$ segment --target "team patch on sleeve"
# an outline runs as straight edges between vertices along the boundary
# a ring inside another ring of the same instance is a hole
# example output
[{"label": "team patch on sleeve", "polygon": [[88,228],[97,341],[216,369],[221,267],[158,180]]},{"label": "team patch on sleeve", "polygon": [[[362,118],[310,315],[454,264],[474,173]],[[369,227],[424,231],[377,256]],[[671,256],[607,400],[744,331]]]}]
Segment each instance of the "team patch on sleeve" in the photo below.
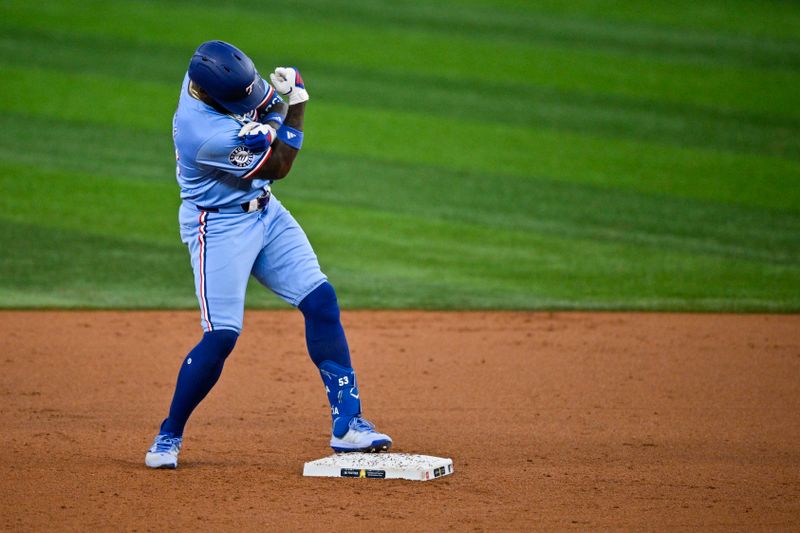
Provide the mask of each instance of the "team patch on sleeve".
[{"label": "team patch on sleeve", "polygon": [[230,163],[238,167],[243,168],[247,167],[252,164],[255,155],[249,151],[243,144],[239,146],[235,147],[228,157]]},{"label": "team patch on sleeve", "polygon": [[269,147],[266,152],[261,155],[261,159],[256,163],[256,165],[243,176],[242,175],[242,179],[249,179],[255,176],[255,175],[262,167],[270,157],[272,153],[272,147]]}]

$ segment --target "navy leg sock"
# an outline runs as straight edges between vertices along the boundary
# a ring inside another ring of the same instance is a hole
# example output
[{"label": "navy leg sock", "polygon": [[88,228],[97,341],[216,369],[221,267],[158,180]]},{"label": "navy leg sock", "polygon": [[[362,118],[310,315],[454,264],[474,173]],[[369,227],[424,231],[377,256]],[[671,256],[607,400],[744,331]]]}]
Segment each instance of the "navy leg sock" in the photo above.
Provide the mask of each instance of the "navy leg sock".
[{"label": "navy leg sock", "polygon": [[238,336],[237,332],[229,330],[217,330],[205,333],[202,339],[197,345],[187,356],[183,363],[179,372],[175,391],[171,405],[168,418],[162,423],[161,433],[168,433],[174,436],[181,436],[187,421],[192,412],[208,393],[220,377],[225,360],[234,348]]},{"label": "navy leg sock", "polygon": [[345,368],[351,368],[350,352],[342,325],[340,321],[340,310],[333,286],[329,283],[325,282],[313,291],[300,303],[299,308],[305,317],[305,332],[308,351],[312,360],[318,368],[325,361],[331,361]]}]

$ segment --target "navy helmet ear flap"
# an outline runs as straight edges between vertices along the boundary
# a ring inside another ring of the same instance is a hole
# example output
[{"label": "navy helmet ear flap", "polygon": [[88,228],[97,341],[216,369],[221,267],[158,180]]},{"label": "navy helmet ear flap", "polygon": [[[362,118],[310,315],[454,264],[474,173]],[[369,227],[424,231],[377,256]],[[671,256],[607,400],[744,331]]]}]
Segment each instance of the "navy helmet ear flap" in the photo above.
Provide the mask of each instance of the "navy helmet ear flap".
[{"label": "navy helmet ear flap", "polygon": [[226,42],[217,40],[205,42],[198,47],[191,59],[188,71],[190,79],[204,90],[207,94],[228,111],[237,114],[245,114],[256,108],[266,97],[269,90],[268,85],[259,74],[250,58],[236,47]]}]

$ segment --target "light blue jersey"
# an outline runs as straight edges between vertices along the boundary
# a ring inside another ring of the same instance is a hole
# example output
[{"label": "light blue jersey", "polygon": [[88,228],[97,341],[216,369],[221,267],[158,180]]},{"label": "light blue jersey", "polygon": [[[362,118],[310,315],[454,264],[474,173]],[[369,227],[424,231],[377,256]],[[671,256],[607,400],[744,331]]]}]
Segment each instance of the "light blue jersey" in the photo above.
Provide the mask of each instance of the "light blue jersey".
[{"label": "light blue jersey", "polygon": [[[248,151],[238,133],[244,124],[256,119],[256,111],[243,116],[222,113],[189,94],[189,78],[187,73],[184,79],[177,108],[173,120],[173,135],[177,161],[176,176],[181,189],[181,198],[196,205],[208,207],[222,207],[238,205],[258,197],[272,181],[253,177],[271,156],[271,147],[262,153],[252,153]],[[264,101],[273,100],[271,104],[282,101],[270,86]]]},{"label": "light blue jersey", "polygon": [[[190,253],[201,314],[201,325],[207,331],[222,329],[241,331],[247,283],[251,275],[291,305],[297,306],[309,293],[326,281],[311,245],[299,224],[273,195],[262,208],[246,212],[241,205],[264,194],[272,181],[251,178],[271,156],[271,149],[255,155],[247,150],[238,134],[243,124],[260,118],[255,110],[243,116],[222,113],[188,94],[188,75],[183,82],[178,108],[174,116],[173,129],[177,161],[177,177],[183,201],[179,213],[181,236]],[[272,101],[264,109],[264,114],[274,104],[282,101],[270,86],[265,99]],[[234,208],[226,212],[219,212],[223,208]]]}]

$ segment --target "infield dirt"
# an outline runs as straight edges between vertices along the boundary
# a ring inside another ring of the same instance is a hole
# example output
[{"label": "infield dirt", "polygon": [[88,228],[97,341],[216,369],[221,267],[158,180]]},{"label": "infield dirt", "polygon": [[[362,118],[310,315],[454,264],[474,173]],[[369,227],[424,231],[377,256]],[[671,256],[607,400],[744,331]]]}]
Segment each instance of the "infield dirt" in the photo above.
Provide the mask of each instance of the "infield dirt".
[{"label": "infield dirt", "polygon": [[302,462],[328,455],[329,417],[319,376],[305,353],[302,316],[295,312],[247,311],[244,331],[218,385],[190,420],[178,471],[150,471],[143,464],[144,453],[168,407],[178,366],[200,335],[197,312],[0,312],[1,526],[7,530],[407,530],[498,530],[596,528],[797,530],[800,526],[800,315],[713,315],[709,314],[346,312],[344,316],[367,415],[395,439],[395,450],[453,457],[455,475],[430,482],[302,478]]}]

